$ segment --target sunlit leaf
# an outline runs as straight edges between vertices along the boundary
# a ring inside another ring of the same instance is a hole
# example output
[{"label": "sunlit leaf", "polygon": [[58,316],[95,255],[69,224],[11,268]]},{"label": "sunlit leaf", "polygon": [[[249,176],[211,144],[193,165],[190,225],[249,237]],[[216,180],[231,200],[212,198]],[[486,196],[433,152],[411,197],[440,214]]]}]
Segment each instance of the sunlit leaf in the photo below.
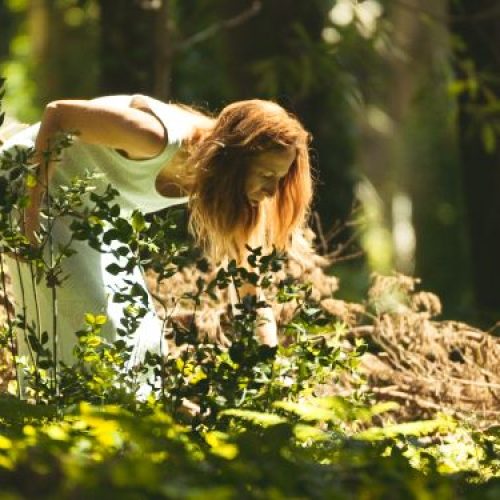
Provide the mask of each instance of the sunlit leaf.
[{"label": "sunlit leaf", "polygon": [[382,428],[380,427],[373,427],[355,435],[356,439],[367,440],[382,440],[399,436],[423,436],[439,432],[449,432],[454,430],[457,425],[455,421],[449,419],[441,418],[442,419],[426,420],[390,425]]},{"label": "sunlit leaf", "polygon": [[247,410],[231,409],[224,410],[219,414],[222,416],[228,416],[235,417],[244,421],[247,421],[260,426],[264,427],[268,427],[284,423],[286,423],[286,419],[277,415],[268,413]]}]

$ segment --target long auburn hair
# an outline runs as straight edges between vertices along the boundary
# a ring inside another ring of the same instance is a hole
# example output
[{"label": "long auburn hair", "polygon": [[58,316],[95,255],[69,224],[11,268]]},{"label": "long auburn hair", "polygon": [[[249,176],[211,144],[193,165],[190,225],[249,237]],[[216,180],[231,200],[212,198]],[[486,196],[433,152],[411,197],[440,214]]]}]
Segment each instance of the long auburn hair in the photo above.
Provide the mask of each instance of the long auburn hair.
[{"label": "long auburn hair", "polygon": [[[284,251],[289,247],[291,236],[295,230],[304,226],[311,202],[313,189],[308,147],[310,136],[297,119],[274,102],[254,99],[232,103],[223,109],[209,130],[190,152],[190,162],[195,171],[190,200],[190,230],[207,254],[216,261],[227,256],[242,261],[245,255],[245,245],[262,246],[268,251],[273,245]],[[261,201],[257,206],[251,205],[245,194],[245,185],[253,160],[259,154],[292,147],[296,148],[296,156],[287,173],[281,180],[274,195]]]}]

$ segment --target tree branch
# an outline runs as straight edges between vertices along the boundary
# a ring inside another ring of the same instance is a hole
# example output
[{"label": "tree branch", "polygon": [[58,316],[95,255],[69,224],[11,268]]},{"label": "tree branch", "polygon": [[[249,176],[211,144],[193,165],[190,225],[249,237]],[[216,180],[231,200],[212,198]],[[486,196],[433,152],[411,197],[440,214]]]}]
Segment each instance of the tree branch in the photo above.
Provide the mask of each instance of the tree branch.
[{"label": "tree branch", "polygon": [[235,28],[253,17],[259,13],[262,7],[262,0],[254,0],[248,9],[231,18],[215,23],[176,44],[175,51],[187,50],[193,46],[212,37],[222,30]]}]

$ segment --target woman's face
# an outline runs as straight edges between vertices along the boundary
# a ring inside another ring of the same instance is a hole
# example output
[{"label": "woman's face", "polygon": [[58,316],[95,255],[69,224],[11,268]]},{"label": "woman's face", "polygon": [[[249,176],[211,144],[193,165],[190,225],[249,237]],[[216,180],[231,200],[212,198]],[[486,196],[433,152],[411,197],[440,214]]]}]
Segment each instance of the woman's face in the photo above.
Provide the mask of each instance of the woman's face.
[{"label": "woman's face", "polygon": [[296,156],[296,147],[290,147],[276,151],[263,152],[254,157],[249,167],[249,172],[246,180],[245,189],[245,193],[250,203],[255,206],[266,197],[270,197],[274,195],[278,188],[279,182],[288,172]]}]

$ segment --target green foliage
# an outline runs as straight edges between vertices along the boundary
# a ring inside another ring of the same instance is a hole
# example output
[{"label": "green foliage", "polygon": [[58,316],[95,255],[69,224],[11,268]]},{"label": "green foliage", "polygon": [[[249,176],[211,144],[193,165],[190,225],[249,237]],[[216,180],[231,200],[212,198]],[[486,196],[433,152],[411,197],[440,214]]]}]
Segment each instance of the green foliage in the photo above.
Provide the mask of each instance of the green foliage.
[{"label": "green foliage", "polygon": [[[0,498],[73,498],[77,497],[172,498],[390,498],[493,498],[499,493],[498,428],[479,434],[448,418],[386,426],[379,426],[380,416],[394,409],[393,403],[370,404],[368,396],[357,390],[348,396],[321,396],[343,372],[355,373],[364,347],[360,342],[349,349],[342,348],[341,336],[346,327],[324,312],[312,298],[311,287],[288,277],[276,284],[278,302],[295,301],[296,307],[278,348],[260,344],[254,335],[261,310],[270,306],[258,296],[241,294],[244,286],[250,284],[264,290],[270,287],[285,258],[275,251],[267,255],[259,248],[250,248],[246,267],[231,261],[208,280],[198,279],[195,289],[181,298],[193,304],[193,320],[186,326],[164,319],[170,328],[169,340],[180,352],[166,356],[149,353],[141,364],[129,365],[131,350],[129,339],[148,309],[146,291],[129,277],[138,266],[156,270],[159,282],[173,275],[189,261],[189,248],[170,235],[176,228],[172,218],[146,217],[138,211],[125,218],[116,200],[118,192],[110,186],[100,192],[94,189],[91,172],[52,193],[43,209],[47,220],[37,235],[38,246],[31,245],[22,232],[16,217],[28,204],[27,190],[35,181],[30,150],[18,149],[3,154],[0,166],[1,205],[0,210],[1,254],[14,254],[33,265],[33,281],[44,281],[56,296],[66,280],[61,263],[74,255],[74,241],[84,241],[97,251],[111,253],[115,262],[106,269],[112,274],[128,276],[128,288],[114,292],[114,300],[126,306],[117,341],[108,342],[101,334],[108,318],[90,311],[82,319],[82,327],[78,332],[40,331],[36,324],[27,324],[23,308],[14,316],[9,314],[1,332],[2,347],[15,351],[18,335],[26,336],[31,358],[24,368],[18,359],[17,370],[29,387],[29,402],[10,397],[0,398]],[[238,298],[230,314],[229,347],[204,337],[198,332],[194,318],[201,301],[232,286]],[[53,248],[50,228],[61,216],[70,219],[71,235],[66,244]],[[58,360],[55,354],[59,335],[74,336],[74,361],[70,366]],[[62,136],[50,154],[57,155],[72,142],[70,137]],[[139,396],[146,380],[152,389],[149,398]],[[206,261],[197,262],[199,269],[207,269]]]},{"label": "green foliage", "polygon": [[48,102],[63,97],[74,97],[95,95],[97,86],[98,72],[96,61],[98,46],[98,19],[99,15],[98,2],[94,0],[59,0],[35,5],[25,0],[5,0],[0,8],[0,21],[2,25],[2,45],[6,47],[0,47],[0,71],[8,80],[8,91],[5,102],[8,114],[18,120],[31,123],[39,119],[40,112]]},{"label": "green foliage", "polygon": [[313,498],[318,499],[341,498],[404,498],[495,498],[499,491],[498,481],[492,480],[481,485],[468,483],[464,474],[440,475],[437,471],[437,462],[432,459],[432,447],[426,446],[420,451],[426,456],[425,474],[409,465],[404,447],[386,442],[379,444],[350,439],[344,435],[323,433],[327,437],[303,439],[303,424],[295,424],[285,418],[267,419],[266,426],[261,426],[262,419],[246,414],[245,425],[229,431],[213,430],[194,433],[187,427],[177,423],[167,414],[158,409],[140,417],[117,406],[93,407],[83,403],[62,418],[42,425],[27,424],[20,430],[0,437],[0,477],[3,495],[10,493],[13,497],[70,498],[81,495],[89,495],[93,498],[123,495],[127,498],[200,498],[213,495],[217,498]]},{"label": "green foliage", "polygon": [[465,48],[455,41],[457,56],[456,64],[459,74],[455,80],[451,82],[448,88],[449,94],[462,101],[463,108],[470,122],[467,133],[471,135],[477,134],[484,150],[488,154],[493,155],[498,148],[498,137],[500,133],[500,122],[498,116],[500,105],[500,100],[498,96],[498,78],[488,72],[479,70],[476,63],[470,56]]}]

